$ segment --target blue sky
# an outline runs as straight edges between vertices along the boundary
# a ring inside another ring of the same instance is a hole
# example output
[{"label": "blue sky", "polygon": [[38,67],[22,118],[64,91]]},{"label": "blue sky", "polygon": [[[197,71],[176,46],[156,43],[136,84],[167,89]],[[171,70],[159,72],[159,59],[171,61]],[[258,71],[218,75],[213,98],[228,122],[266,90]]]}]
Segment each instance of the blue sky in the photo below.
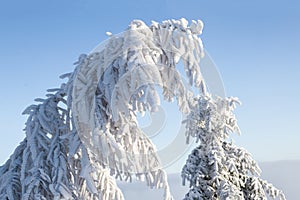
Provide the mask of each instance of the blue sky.
[{"label": "blue sky", "polygon": [[6,160],[24,136],[23,128],[26,117],[20,115],[27,105],[33,104],[33,98],[44,96],[46,89],[59,86],[59,75],[73,70],[72,64],[81,53],[88,53],[98,44],[107,38],[105,32],[119,33],[124,30],[132,19],[143,19],[148,25],[152,20],[159,21],[172,18],[203,19],[205,26],[202,37],[205,47],[216,64],[220,72],[228,96],[238,96],[243,103],[236,111],[242,133],[242,137],[234,137],[237,144],[244,147],[252,153],[255,159],[262,161],[294,159],[300,159],[300,136],[299,132],[300,108],[300,93],[299,89],[300,81],[300,11],[300,4],[296,1],[257,1],[235,1],[231,0],[221,1],[188,0],[184,1],[175,0],[129,1],[59,0],[47,1],[43,0],[35,1],[31,0],[19,1],[1,1],[0,12],[0,89],[1,93],[0,104],[0,148],[0,164]]}]

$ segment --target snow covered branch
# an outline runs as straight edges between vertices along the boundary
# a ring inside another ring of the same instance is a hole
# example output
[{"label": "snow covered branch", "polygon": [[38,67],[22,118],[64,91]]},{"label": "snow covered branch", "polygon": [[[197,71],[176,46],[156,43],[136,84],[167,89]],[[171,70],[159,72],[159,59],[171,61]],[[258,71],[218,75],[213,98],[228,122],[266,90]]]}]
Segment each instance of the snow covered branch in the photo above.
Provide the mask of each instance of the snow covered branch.
[{"label": "snow covered branch", "polygon": [[92,199],[121,200],[125,199],[116,184],[115,178],[131,181],[134,175],[138,180],[144,180],[152,188],[165,188],[165,200],[172,200],[167,181],[166,173],[162,168],[154,145],[138,126],[136,114],[147,110],[155,111],[160,102],[159,95],[156,90],[156,86],[163,87],[163,97],[169,101],[176,99],[180,110],[185,113],[189,113],[193,95],[182,82],[180,74],[176,68],[180,59],[183,61],[186,73],[191,85],[195,84],[204,94],[205,88],[200,69],[199,64],[204,52],[201,40],[198,36],[202,31],[203,25],[201,21],[192,21],[189,27],[186,19],[165,21],[159,24],[154,21],[150,27],[140,20],[134,20],[123,34],[111,36],[102,50],[88,55],[81,55],[76,63],[75,71],[60,77],[69,79],[60,88],[49,90],[46,99],[35,99],[39,104],[30,106],[23,112],[29,116],[25,128],[26,137],[10,158],[0,169],[0,199]]}]

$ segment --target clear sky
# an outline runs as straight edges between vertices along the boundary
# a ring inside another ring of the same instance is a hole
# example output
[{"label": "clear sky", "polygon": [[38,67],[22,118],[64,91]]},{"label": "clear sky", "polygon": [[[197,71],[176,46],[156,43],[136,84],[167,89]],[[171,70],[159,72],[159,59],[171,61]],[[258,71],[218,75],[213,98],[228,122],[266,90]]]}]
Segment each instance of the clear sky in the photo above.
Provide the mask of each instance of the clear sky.
[{"label": "clear sky", "polygon": [[[34,98],[44,96],[46,89],[56,87],[60,84],[59,75],[73,70],[73,63],[81,53],[88,53],[98,44],[107,38],[105,32],[119,33],[124,30],[132,19],[142,19],[149,25],[151,20],[160,21],[173,18],[202,19],[205,25],[202,37],[205,47],[216,64],[223,80],[227,96],[238,96],[243,103],[236,111],[242,133],[240,137],[234,137],[237,144],[244,147],[251,152],[256,160],[263,161],[295,159],[300,159],[300,136],[299,132],[300,114],[300,49],[300,3],[296,1],[279,1],[269,0],[235,1],[231,0],[221,1],[188,0],[184,1],[175,0],[127,1],[61,0],[36,0],[18,1],[1,1],[0,12],[0,123],[0,164],[5,161],[25,135],[23,129],[26,118],[20,114],[28,105],[32,104]],[[169,117],[170,123],[175,121]]]}]

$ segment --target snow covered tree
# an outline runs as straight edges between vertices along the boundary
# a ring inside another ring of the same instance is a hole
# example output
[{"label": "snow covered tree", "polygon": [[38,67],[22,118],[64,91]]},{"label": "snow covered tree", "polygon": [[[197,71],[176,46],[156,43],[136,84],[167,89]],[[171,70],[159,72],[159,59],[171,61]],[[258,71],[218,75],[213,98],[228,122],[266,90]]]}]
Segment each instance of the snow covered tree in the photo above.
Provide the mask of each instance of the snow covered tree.
[{"label": "snow covered tree", "polygon": [[176,68],[177,63],[182,60],[191,85],[204,89],[199,63],[203,53],[202,42],[198,36],[202,31],[203,25],[201,21],[192,21],[189,27],[185,19],[178,20],[168,20],[161,23],[154,22],[149,27],[139,20],[134,20],[123,34],[110,36],[107,42],[95,52],[88,55],[81,55],[76,65],[74,72],[62,75],[69,80],[59,88],[49,90],[45,99],[35,99],[39,104],[30,106],[23,113],[29,115],[26,125],[25,132],[26,136],[7,162],[0,169],[0,199],[45,199],[84,199],[123,200],[124,198],[114,179],[131,181],[134,176],[139,180],[145,180],[150,188],[165,188],[164,200],[172,200],[167,181],[166,173],[162,168],[154,145],[138,126],[137,113],[147,110],[154,111],[159,104],[159,95],[155,89],[157,85],[163,88],[163,98],[169,101],[176,99],[180,110],[189,114],[193,95],[184,85]]},{"label": "snow covered tree", "polygon": [[237,125],[237,121],[233,113],[235,106],[239,101],[235,98],[231,98],[223,99],[219,97],[213,97],[209,95],[205,95],[196,99],[197,102],[194,108],[185,121],[187,129],[187,140],[194,136],[201,144],[191,152],[187,160],[185,165],[182,170],[183,185],[188,180],[190,184],[190,190],[183,199],[188,200],[227,200],[232,199],[237,200],[241,199],[252,200],[258,200],[267,199],[267,194],[272,198],[278,197],[283,200],[285,199],[284,194],[266,181],[259,178],[260,170],[257,164],[246,150],[238,147],[229,140],[229,133],[236,132],[241,133]]}]

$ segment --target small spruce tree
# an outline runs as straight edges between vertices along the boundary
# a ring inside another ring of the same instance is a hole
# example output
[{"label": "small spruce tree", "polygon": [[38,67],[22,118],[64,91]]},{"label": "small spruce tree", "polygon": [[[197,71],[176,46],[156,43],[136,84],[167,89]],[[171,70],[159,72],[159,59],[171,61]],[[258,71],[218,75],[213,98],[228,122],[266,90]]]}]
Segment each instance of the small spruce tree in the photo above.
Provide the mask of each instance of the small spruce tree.
[{"label": "small spruce tree", "polygon": [[187,129],[187,140],[194,136],[200,142],[199,146],[195,148],[189,156],[182,170],[183,185],[187,180],[190,184],[190,189],[183,200],[262,200],[267,199],[267,195],[274,199],[278,197],[283,200],[285,199],[284,194],[266,181],[259,178],[260,174],[260,170],[257,164],[250,154],[245,149],[238,147],[231,141],[229,141],[229,133],[235,132],[240,133],[235,116],[233,112],[235,105],[240,102],[235,98],[229,98],[223,99],[219,97],[213,97],[209,95],[198,97],[194,108],[185,121]]}]

